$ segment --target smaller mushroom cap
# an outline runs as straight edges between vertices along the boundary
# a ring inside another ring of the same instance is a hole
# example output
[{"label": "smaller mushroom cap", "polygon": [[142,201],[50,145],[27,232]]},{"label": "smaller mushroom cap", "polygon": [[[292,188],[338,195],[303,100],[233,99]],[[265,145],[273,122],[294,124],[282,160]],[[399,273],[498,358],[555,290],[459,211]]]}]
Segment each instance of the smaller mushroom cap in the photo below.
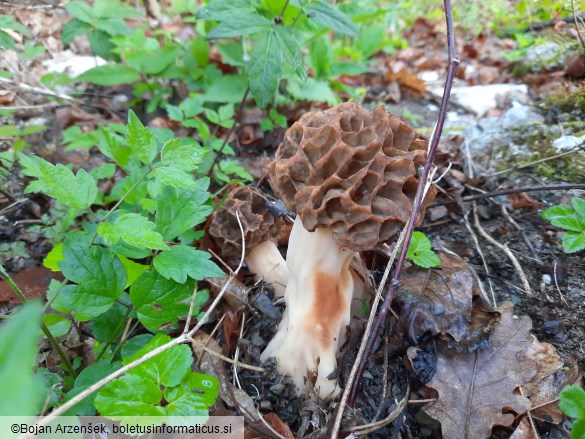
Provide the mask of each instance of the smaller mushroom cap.
[{"label": "smaller mushroom cap", "polygon": [[247,252],[256,245],[269,240],[275,241],[279,235],[284,222],[283,218],[272,214],[266,206],[266,200],[259,194],[258,190],[250,186],[239,186],[229,193],[224,203],[212,216],[208,234],[217,246],[224,261],[233,266],[237,266],[241,258],[242,244],[242,235],[236,215],[238,211],[244,234]]},{"label": "smaller mushroom cap", "polygon": [[[373,249],[380,242],[384,242],[396,234],[407,221],[411,211],[418,184],[417,167],[425,165],[428,142],[398,117],[387,112],[383,106],[378,106],[370,113],[354,103],[345,103],[324,111],[307,112],[286,132],[284,140],[276,152],[276,158],[269,168],[270,181],[273,189],[289,209],[298,213],[306,229],[312,231],[319,227],[331,227],[333,237],[340,245],[358,251]],[[425,198],[418,221],[422,220],[426,207],[434,198],[435,192],[433,187]]]}]

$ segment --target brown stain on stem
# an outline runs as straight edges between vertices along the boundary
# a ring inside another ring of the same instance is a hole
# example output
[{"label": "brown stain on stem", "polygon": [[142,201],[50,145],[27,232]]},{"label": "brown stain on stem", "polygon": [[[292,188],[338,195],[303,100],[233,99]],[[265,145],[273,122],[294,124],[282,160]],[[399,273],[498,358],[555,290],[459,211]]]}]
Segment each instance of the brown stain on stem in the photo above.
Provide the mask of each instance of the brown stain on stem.
[{"label": "brown stain on stem", "polygon": [[334,276],[330,274],[322,272],[318,272],[314,275],[313,282],[315,296],[313,307],[307,316],[307,321],[311,323],[311,327],[314,328],[314,333],[324,351],[330,349],[334,339],[338,337],[338,326],[340,320],[348,308],[348,303],[343,293],[347,288],[352,277],[347,269],[338,276]]}]

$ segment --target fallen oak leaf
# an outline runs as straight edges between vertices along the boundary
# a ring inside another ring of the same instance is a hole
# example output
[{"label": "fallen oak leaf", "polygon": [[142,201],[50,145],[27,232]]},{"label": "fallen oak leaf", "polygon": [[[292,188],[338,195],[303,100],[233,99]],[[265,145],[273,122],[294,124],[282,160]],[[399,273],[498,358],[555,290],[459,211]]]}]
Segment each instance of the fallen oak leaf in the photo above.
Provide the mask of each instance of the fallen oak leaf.
[{"label": "fallen oak leaf", "polygon": [[530,399],[514,393],[516,388],[530,382],[537,372],[535,361],[520,358],[520,354],[533,342],[529,332],[533,324],[528,317],[514,318],[512,311],[513,305],[507,302],[497,310],[501,312],[501,321],[493,327],[489,340],[489,347],[466,354],[440,346],[436,372],[433,379],[426,385],[438,391],[439,397],[437,401],[423,408],[426,413],[441,423],[443,437],[455,439],[474,439],[490,437],[493,425],[511,426],[515,419],[515,415],[508,412],[513,411],[518,414],[524,414],[531,406]]}]

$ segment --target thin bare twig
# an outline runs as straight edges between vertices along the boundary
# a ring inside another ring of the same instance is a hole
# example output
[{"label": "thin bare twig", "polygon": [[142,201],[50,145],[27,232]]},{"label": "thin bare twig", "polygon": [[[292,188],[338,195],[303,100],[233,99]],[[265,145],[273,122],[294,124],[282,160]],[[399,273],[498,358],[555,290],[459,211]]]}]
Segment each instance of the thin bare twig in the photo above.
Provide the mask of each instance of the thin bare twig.
[{"label": "thin bare twig", "polygon": [[387,313],[400,285],[399,278],[403,268],[416,220],[419,215],[424,193],[424,189],[427,183],[442,131],[446,115],[448,103],[454,77],[460,60],[456,57],[451,0],[444,0],[444,6],[446,18],[448,47],[449,58],[450,62],[445,83],[445,90],[442,100],[438,120],[431,141],[425,166],[419,176],[419,182],[410,217],[406,227],[405,239],[396,265],[395,272],[383,304],[369,339],[367,347],[358,369],[357,378],[352,387],[350,395],[350,405],[355,405],[358,390],[367,363],[372,354],[375,342],[386,320]]},{"label": "thin bare twig", "polygon": [[516,270],[518,275],[519,276],[524,287],[525,292],[530,295],[534,295],[531,288],[526,276],[520,264],[517,259],[508,247],[508,246],[497,241],[486,232],[481,225],[479,220],[479,216],[477,212],[477,206],[475,202],[473,202],[473,210],[475,227],[482,236],[482,237],[505,253],[508,257]]},{"label": "thin bare twig", "polygon": [[195,345],[211,355],[215,356],[226,362],[234,365],[235,366],[254,371],[263,373],[265,370],[264,368],[250,365],[240,362],[235,359],[232,359],[223,355],[204,345],[204,344],[193,339],[190,341]]},{"label": "thin bare twig", "polygon": [[574,0],[571,0],[571,4],[573,17],[576,31],[578,36],[578,38],[583,48],[584,50],[585,48],[585,42],[580,32],[577,20],[577,15],[576,17],[575,11]]}]

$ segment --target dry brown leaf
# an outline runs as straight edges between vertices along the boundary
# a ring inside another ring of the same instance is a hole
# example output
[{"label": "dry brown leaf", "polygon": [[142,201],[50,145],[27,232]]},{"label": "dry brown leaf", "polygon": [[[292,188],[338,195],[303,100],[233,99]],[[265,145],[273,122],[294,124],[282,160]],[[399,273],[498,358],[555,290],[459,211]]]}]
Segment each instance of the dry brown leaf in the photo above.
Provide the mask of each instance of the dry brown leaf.
[{"label": "dry brown leaf", "polygon": [[543,379],[549,376],[562,367],[564,363],[558,355],[554,346],[548,343],[542,343],[537,340],[535,336],[532,336],[532,342],[520,355],[521,358],[535,361],[537,364],[537,372],[531,381],[531,382],[523,386],[523,391],[524,395],[530,398],[531,396],[539,391]]},{"label": "dry brown leaf", "polygon": [[495,325],[489,339],[489,346],[482,350],[477,350],[470,354],[462,353],[440,347],[437,361],[437,370],[433,378],[427,385],[439,392],[439,399],[423,409],[427,414],[441,422],[443,437],[454,439],[474,439],[490,437],[493,425],[511,426],[515,419],[515,415],[508,412],[513,411],[518,414],[523,414],[531,407],[529,398],[513,393],[516,388],[527,383],[533,378],[537,371],[535,362],[520,358],[520,354],[533,342],[529,332],[533,324],[528,317],[514,318],[512,305],[509,301],[500,308],[501,318],[499,324]]},{"label": "dry brown leaf", "polygon": [[527,417],[523,418],[514,432],[510,437],[510,439],[538,439]]},{"label": "dry brown leaf", "polygon": [[520,208],[539,207],[544,204],[533,199],[525,193],[521,192],[522,193],[515,193],[506,195],[511,204],[512,208],[516,209]]},{"label": "dry brown leaf", "polygon": [[[497,313],[490,313],[487,308],[486,318],[473,319],[474,296],[479,300],[480,292],[472,270],[467,263],[457,256],[446,254],[440,254],[441,265],[438,269],[428,270],[411,267],[404,272],[401,277],[402,286],[396,302],[400,305],[400,327],[403,337],[407,335],[409,339],[415,342],[424,334],[430,331],[432,335],[449,334],[456,343],[464,350],[473,350],[476,345],[485,339],[493,321],[497,318]],[[476,307],[479,314],[481,308],[478,303]]]}]

